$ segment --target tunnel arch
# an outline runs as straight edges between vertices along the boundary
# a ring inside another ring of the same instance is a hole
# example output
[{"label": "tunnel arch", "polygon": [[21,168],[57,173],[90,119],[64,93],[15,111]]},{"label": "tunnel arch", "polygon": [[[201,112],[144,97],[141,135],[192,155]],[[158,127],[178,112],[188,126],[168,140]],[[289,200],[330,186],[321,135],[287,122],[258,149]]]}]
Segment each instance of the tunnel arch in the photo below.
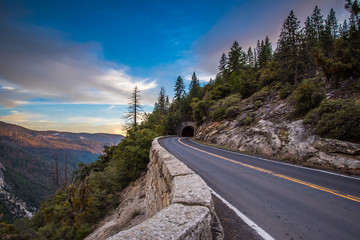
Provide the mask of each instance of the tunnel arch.
[{"label": "tunnel arch", "polygon": [[176,134],[179,136],[187,136],[191,137],[195,135],[196,130],[195,123],[192,121],[186,121],[178,124],[176,128]]},{"label": "tunnel arch", "polygon": [[194,127],[192,126],[187,126],[183,128],[181,132],[181,136],[186,137],[193,137],[194,135]]}]

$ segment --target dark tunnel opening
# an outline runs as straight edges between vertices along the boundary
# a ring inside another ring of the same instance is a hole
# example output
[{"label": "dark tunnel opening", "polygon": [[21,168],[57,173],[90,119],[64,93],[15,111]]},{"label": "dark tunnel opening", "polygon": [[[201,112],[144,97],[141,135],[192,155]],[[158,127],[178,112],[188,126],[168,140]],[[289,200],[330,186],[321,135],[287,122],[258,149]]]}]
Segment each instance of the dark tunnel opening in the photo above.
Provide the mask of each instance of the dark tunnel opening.
[{"label": "dark tunnel opening", "polygon": [[181,136],[186,137],[193,137],[194,135],[194,127],[190,126],[186,126],[188,127],[183,128],[181,135]]}]

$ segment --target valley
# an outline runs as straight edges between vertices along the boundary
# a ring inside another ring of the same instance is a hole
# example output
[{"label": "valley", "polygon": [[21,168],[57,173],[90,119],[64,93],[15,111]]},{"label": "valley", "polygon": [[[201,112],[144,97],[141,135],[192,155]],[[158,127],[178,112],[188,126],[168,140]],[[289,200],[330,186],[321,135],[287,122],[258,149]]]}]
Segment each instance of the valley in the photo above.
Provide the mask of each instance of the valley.
[{"label": "valley", "polygon": [[41,202],[53,195],[58,188],[70,182],[72,175],[72,171],[77,168],[78,163],[89,163],[94,162],[103,151],[103,146],[110,146],[119,143],[123,137],[122,135],[105,134],[101,133],[97,134],[61,132],[51,131],[35,131],[11,124],[0,122],[0,187],[1,210],[4,219],[10,222],[19,217],[30,217],[40,205]]}]

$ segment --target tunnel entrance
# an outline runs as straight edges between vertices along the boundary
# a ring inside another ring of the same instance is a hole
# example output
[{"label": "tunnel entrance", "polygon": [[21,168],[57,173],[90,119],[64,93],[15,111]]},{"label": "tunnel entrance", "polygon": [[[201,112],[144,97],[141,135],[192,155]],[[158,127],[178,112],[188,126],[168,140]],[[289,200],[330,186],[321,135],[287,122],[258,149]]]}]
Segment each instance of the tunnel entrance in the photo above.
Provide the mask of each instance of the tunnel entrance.
[{"label": "tunnel entrance", "polygon": [[181,136],[186,137],[193,137],[194,135],[194,127],[190,126],[188,126],[184,128],[183,129],[181,133]]}]

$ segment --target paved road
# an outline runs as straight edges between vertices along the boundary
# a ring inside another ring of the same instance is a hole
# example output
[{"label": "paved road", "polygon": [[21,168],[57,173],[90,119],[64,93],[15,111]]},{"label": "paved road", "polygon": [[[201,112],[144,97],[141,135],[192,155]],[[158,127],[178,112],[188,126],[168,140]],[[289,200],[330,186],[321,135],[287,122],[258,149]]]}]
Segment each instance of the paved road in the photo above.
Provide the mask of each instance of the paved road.
[{"label": "paved road", "polygon": [[170,152],[181,160],[203,178],[211,188],[259,226],[275,239],[334,239],[338,240],[353,239],[360,239],[360,179],[353,178],[285,164],[205,146],[193,142],[188,138],[180,138],[174,137],[162,140],[161,144]]}]

